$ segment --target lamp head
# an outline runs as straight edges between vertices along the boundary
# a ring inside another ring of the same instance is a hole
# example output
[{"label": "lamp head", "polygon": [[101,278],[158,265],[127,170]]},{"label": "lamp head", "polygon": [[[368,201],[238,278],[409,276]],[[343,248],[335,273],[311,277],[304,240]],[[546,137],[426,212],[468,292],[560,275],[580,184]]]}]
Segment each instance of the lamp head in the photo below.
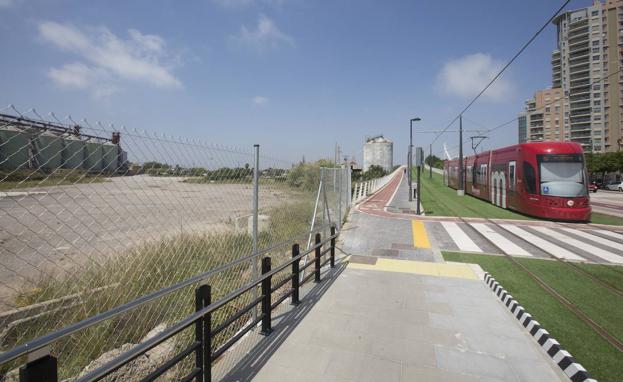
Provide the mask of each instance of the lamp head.
[{"label": "lamp head", "polygon": [[410,120],[411,122],[416,121],[421,121],[421,118],[417,117],[413,118]]}]

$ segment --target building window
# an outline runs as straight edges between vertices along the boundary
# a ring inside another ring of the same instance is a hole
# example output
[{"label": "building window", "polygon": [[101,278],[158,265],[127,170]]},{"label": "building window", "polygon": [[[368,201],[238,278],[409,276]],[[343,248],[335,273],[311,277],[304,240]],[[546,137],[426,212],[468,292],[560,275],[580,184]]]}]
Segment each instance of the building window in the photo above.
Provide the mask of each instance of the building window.
[{"label": "building window", "polygon": [[595,53],[599,53],[599,48],[592,48],[592,52]]},{"label": "building window", "polygon": [[598,40],[594,40],[593,42],[592,40],[592,46],[599,46],[599,42]]},{"label": "building window", "polygon": [[595,10],[596,11],[592,11],[591,15],[593,16],[597,16],[599,15],[599,11]]},{"label": "building window", "polygon": [[545,112],[548,113],[549,113],[551,109],[549,106],[545,108]]},{"label": "building window", "polygon": [[593,103],[594,106],[599,106],[601,105],[601,101],[599,100],[595,100]]},{"label": "building window", "polygon": [[601,96],[601,94],[599,93],[593,93],[593,98],[600,98]]},{"label": "building window", "polygon": [[599,55],[593,55],[592,59],[595,61],[598,61],[599,59]]},{"label": "building window", "polygon": [[600,84],[597,84],[593,85],[593,90],[599,90],[600,88]]}]

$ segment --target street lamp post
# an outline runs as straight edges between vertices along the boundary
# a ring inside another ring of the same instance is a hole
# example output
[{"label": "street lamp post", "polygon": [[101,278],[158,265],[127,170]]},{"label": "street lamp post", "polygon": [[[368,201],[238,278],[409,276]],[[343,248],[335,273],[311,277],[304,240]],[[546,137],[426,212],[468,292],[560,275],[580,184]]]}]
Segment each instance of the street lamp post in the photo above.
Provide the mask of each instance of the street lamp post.
[{"label": "street lamp post", "polygon": [[409,199],[410,203],[413,199],[412,176],[412,147],[413,149],[412,138],[413,135],[412,130],[413,122],[421,121],[420,117],[416,117],[411,119],[410,120],[410,139],[408,165],[408,177],[409,195]]}]

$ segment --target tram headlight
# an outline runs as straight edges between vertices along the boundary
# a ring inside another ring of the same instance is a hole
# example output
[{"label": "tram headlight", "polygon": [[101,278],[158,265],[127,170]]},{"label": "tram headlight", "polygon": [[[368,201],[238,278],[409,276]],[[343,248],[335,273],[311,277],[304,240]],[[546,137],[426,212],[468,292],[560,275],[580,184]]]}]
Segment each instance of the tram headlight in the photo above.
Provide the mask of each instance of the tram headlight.
[{"label": "tram headlight", "polygon": [[568,207],[573,207],[575,203],[574,202],[573,200],[568,200],[566,204],[567,204]]}]

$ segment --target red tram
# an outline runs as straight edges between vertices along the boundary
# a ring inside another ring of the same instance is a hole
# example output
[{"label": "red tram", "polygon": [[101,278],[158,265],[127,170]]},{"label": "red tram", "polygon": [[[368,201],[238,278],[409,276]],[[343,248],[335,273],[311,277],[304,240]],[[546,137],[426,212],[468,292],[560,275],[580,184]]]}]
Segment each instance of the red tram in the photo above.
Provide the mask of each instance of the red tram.
[{"label": "red tram", "polygon": [[[515,145],[464,158],[464,189],[466,193],[490,202],[500,207],[517,211],[524,214],[546,219],[572,221],[589,221],[591,210],[588,193],[588,185],[582,148],[579,144],[568,142],[538,142]],[[444,165],[444,181],[447,186],[458,189],[459,167],[458,159],[446,161]]]}]

